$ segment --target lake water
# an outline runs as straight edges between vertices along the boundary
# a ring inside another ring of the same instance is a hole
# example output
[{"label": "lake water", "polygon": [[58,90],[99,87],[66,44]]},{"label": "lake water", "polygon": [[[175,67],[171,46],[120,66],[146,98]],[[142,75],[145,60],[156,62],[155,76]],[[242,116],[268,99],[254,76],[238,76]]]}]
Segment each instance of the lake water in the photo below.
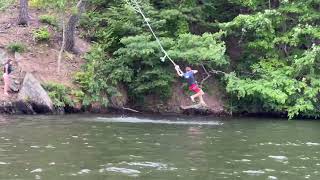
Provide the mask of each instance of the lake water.
[{"label": "lake water", "polygon": [[226,120],[218,118],[190,118],[162,117],[156,118],[85,116],[5,116],[0,118],[0,179],[11,180],[29,180],[33,179],[56,180],[202,180],[228,179],[251,180],[286,179],[290,180],[301,179],[320,179],[320,121],[291,121],[275,119],[232,119]]}]

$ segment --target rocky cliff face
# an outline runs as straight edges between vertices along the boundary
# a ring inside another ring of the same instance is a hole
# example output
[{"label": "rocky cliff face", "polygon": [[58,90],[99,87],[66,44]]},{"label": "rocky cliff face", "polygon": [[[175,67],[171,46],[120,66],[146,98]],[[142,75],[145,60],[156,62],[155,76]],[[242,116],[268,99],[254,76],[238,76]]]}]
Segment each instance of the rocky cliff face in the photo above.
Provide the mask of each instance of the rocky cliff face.
[{"label": "rocky cliff face", "polygon": [[[159,97],[150,95],[145,97],[144,104],[138,106],[134,104],[132,106],[136,109],[140,111],[144,111],[152,113],[169,114],[176,114],[199,115],[222,115],[227,114],[224,108],[224,103],[223,94],[222,90],[218,88],[219,86],[217,80],[209,80],[207,87],[204,91],[205,91],[204,99],[209,107],[203,108],[205,107],[194,106],[194,103],[192,103],[189,96],[183,87],[182,83],[177,83],[173,86],[172,95],[167,102],[162,102]],[[185,109],[180,107],[183,106],[191,106]]]}]

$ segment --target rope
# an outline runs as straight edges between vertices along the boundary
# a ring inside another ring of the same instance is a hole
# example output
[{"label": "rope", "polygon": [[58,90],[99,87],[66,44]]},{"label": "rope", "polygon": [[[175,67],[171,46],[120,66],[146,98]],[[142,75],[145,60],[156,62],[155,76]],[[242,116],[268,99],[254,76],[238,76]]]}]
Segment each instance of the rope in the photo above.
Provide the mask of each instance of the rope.
[{"label": "rope", "polygon": [[[171,61],[172,64],[176,67],[179,72],[183,73],[179,67],[170,57],[167,52],[163,47],[160,40],[159,39],[156,35],[151,26],[149,22],[148,23],[148,18],[146,17],[137,1],[138,0],[130,0],[134,10],[140,14],[143,18],[144,20],[151,32],[159,46],[161,50],[165,55],[164,57],[161,57],[162,62],[163,61],[167,58]],[[225,75],[228,74],[222,71],[214,70],[213,70],[209,72],[211,73],[218,74],[220,73]],[[203,65],[202,66],[208,76],[201,82],[201,84],[207,79],[211,76],[207,70],[205,69]]]},{"label": "rope", "polygon": [[152,34],[156,40],[156,41],[160,47],[161,51],[166,55],[160,59],[164,61],[166,57],[167,58],[168,58],[175,67],[178,65],[170,58],[170,57],[167,52],[163,47],[160,40],[159,39],[156,35],[148,21],[148,20],[142,10],[140,6],[137,1],[138,0],[129,0],[134,4],[133,7],[137,13],[138,12],[142,16],[145,22],[149,28]]}]

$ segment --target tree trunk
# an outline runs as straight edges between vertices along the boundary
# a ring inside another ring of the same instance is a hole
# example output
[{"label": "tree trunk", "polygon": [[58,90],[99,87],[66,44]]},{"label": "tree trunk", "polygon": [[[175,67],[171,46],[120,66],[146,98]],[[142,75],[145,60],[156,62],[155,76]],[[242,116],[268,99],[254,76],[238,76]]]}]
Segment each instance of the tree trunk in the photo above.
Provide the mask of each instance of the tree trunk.
[{"label": "tree trunk", "polygon": [[269,0],[269,9],[271,9],[271,0]]},{"label": "tree trunk", "polygon": [[84,13],[85,10],[86,0],[80,0],[77,5],[77,12],[71,15],[66,26],[65,33],[64,31],[65,41],[66,39],[64,48],[66,51],[70,51],[72,52],[74,51],[74,47],[75,43],[74,36],[77,24],[79,20],[82,13]]},{"label": "tree trunk", "polygon": [[18,21],[18,25],[22,25],[27,26],[28,24],[29,15],[28,14],[28,0],[20,0],[19,16]]},{"label": "tree trunk", "polygon": [[59,53],[58,58],[57,69],[57,73],[60,74],[61,64],[62,57],[65,46],[66,39],[65,34],[66,27],[64,17],[63,18],[62,22],[63,30],[63,34],[62,32],[63,36],[62,43]]}]

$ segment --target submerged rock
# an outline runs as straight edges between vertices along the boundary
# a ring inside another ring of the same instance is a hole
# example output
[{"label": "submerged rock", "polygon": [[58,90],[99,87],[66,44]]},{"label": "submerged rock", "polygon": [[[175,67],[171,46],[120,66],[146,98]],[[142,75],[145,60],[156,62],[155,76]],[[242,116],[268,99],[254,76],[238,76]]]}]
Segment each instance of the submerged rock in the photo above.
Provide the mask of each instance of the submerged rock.
[{"label": "submerged rock", "polygon": [[18,92],[20,88],[20,82],[16,80],[13,79],[12,78],[9,86],[11,90],[11,91],[16,92]]},{"label": "submerged rock", "polygon": [[16,104],[11,102],[1,101],[0,104],[0,113],[11,114],[16,114],[17,112],[17,108]]},{"label": "submerged rock", "polygon": [[215,107],[204,106],[200,104],[192,104],[194,105],[184,106],[180,106],[180,110],[181,109],[183,114],[192,115],[206,115],[204,116],[211,115],[220,116],[228,114],[223,110],[223,109]]},{"label": "submerged rock", "polygon": [[208,107],[200,105],[201,104],[195,104],[197,105],[184,106],[180,106],[181,110],[182,108],[182,112],[183,114],[194,115],[212,115],[214,113],[213,110]]},{"label": "submerged rock", "polygon": [[19,110],[26,114],[45,113],[53,113],[54,111],[54,107],[52,102],[46,91],[43,88],[40,83],[31,73],[27,73],[25,76],[22,86],[22,87],[18,95],[17,104]]}]

